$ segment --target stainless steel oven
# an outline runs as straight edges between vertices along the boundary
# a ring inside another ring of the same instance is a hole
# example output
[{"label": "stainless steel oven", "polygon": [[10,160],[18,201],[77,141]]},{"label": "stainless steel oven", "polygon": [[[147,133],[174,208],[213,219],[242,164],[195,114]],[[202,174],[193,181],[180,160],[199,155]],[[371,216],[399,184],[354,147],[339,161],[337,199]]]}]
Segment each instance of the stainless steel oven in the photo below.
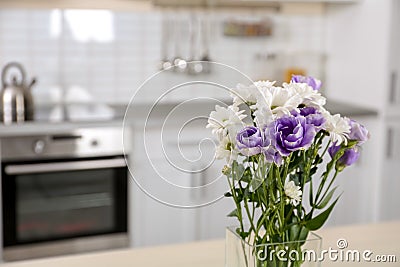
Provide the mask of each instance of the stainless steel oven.
[{"label": "stainless steel oven", "polygon": [[128,247],[127,205],[128,201],[127,185],[128,173],[122,146],[122,130],[118,128],[90,128],[61,133],[31,136],[9,137],[1,139],[1,150],[3,249],[3,257],[6,261],[57,255],[111,248]]}]

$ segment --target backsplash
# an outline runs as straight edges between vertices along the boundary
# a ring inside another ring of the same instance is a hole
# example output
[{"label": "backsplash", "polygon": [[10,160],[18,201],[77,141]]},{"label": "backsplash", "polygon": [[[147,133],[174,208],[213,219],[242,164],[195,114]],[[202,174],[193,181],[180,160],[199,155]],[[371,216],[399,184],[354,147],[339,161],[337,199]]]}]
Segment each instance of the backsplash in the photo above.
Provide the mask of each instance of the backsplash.
[{"label": "backsplash", "polygon": [[[227,12],[191,13],[187,11],[157,11],[144,13],[97,10],[73,10],[1,9],[0,14],[0,65],[4,66],[8,61],[18,61],[24,65],[29,77],[35,76],[39,80],[33,91],[37,102],[43,103],[59,101],[66,96],[69,101],[80,100],[76,94],[68,95],[67,91],[72,88],[86,91],[96,101],[107,103],[127,103],[132,95],[145,80],[158,71],[158,65],[162,57],[162,25],[167,20],[180,20],[183,29],[179,47],[182,57],[190,58],[189,37],[189,21],[195,15],[208,23],[209,56],[212,61],[224,63],[236,68],[253,79],[282,79],[285,69],[301,66],[309,74],[322,78],[325,56],[324,19],[323,15],[304,15],[288,16],[277,14],[264,14],[260,12]],[[259,18],[267,18],[273,22],[272,36],[262,37],[233,37],[224,35],[223,22],[230,20],[250,21]],[[167,52],[169,57],[174,57],[175,44],[176,38],[170,36]],[[155,87],[153,92],[148,92],[148,101],[161,94]]]}]

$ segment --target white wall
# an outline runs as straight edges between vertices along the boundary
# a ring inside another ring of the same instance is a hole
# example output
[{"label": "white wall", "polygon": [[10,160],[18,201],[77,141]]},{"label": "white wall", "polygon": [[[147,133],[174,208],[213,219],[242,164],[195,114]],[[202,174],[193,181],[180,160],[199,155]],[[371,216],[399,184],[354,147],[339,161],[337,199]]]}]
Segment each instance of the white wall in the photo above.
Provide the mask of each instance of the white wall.
[{"label": "white wall", "polygon": [[[67,89],[75,85],[85,88],[99,101],[111,103],[127,103],[130,97],[143,81],[157,71],[157,65],[161,57],[161,26],[163,16],[179,18],[185,23],[183,27],[182,53],[184,57],[189,58],[188,29],[189,17],[194,15],[185,11],[171,11],[164,13],[159,11],[149,12],[98,11],[85,14],[66,11],[62,14],[60,10],[32,9],[0,9],[0,67],[11,61],[21,61],[30,76],[37,76],[39,82],[34,88],[37,101],[41,102],[56,98],[60,93],[60,88]],[[211,28],[210,37],[210,56],[211,60],[227,64],[237,68],[254,79],[274,79],[281,78],[281,73],[278,78],[274,70],[301,65],[307,69],[310,74],[321,77],[324,73],[320,55],[324,52],[324,18],[321,14],[307,15],[289,15],[269,14],[262,11],[245,11],[233,13],[226,12],[208,13]],[[232,18],[239,18],[249,21],[259,18],[271,18],[275,26],[272,37],[257,38],[225,37],[223,33],[223,21]],[[96,40],[97,35],[90,34],[89,39],[85,41],[85,28],[90,33],[97,32],[101,36],[108,33],[112,38],[103,42]],[[264,60],[268,53],[276,54],[275,59],[276,63]],[[174,50],[174,44],[169,43],[169,50]],[[204,13],[198,13],[197,16],[204,17]],[[109,18],[110,26],[106,23]],[[171,53],[170,57],[176,56]]]}]

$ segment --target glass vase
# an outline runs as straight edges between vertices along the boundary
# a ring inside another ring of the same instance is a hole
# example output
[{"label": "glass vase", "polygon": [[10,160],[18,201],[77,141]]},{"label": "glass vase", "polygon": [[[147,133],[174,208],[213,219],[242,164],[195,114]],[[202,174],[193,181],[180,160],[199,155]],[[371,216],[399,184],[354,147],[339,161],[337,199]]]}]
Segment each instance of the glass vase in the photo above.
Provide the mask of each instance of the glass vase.
[{"label": "glass vase", "polygon": [[257,245],[254,245],[242,239],[236,232],[236,227],[228,227],[226,230],[226,242],[225,263],[225,267],[319,267],[321,263],[317,260],[321,253],[322,238],[314,233],[310,232],[306,240],[302,240],[278,243],[269,243]]}]

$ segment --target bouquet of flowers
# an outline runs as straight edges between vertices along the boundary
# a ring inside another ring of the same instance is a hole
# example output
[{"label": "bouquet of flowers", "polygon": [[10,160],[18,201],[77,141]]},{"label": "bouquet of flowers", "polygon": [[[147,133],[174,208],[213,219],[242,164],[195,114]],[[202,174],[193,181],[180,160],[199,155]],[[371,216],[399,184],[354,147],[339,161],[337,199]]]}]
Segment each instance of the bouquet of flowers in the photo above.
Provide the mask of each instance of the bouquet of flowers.
[{"label": "bouquet of flowers", "polygon": [[[369,133],[365,127],[359,123],[338,114],[332,115],[324,107],[326,100],[320,93],[321,81],[311,77],[293,76],[291,82],[278,86],[269,81],[259,81],[249,86],[239,85],[230,92],[234,103],[227,107],[216,106],[216,110],[211,112],[207,126],[220,142],[216,148],[216,159],[225,159],[227,163],[221,172],[228,177],[230,189],[225,195],[234,199],[236,207],[228,216],[237,218],[239,222],[236,232],[243,240],[251,241],[254,245],[306,240],[309,232],[319,229],[327,220],[340,196],[336,197],[334,182],[338,174],[345,168],[356,162],[360,155],[361,145],[369,139]],[[302,262],[296,262],[290,266],[299,266]],[[320,166],[324,172],[317,172]]]}]

